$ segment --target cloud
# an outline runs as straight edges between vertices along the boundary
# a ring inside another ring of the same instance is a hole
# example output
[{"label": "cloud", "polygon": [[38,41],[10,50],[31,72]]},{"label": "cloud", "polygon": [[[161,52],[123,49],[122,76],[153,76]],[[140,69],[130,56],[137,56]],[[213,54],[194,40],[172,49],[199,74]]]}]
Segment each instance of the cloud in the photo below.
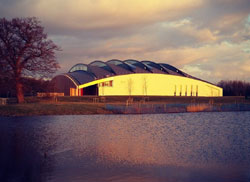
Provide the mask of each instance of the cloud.
[{"label": "cloud", "polygon": [[151,38],[144,39],[144,36],[130,36],[132,37],[121,39],[112,39],[93,48],[89,48],[85,50],[79,48],[73,52],[68,52],[72,56],[69,56],[73,62],[65,61],[66,67],[67,69],[75,63],[79,62],[88,63],[97,59],[105,61],[115,58],[123,60],[130,58],[133,58],[139,60],[143,60],[148,59],[157,62],[162,62],[171,64],[179,68],[192,75],[215,83],[224,79],[239,79],[250,80],[250,66],[248,47],[250,47],[250,41],[245,42],[240,44],[236,44],[228,42],[216,43],[195,47],[187,47],[170,48],[154,49],[150,47]]},{"label": "cloud", "polygon": [[217,40],[217,32],[212,32],[210,29],[206,28],[200,28],[195,24],[193,23],[191,19],[187,19],[187,18],[185,19],[181,19],[181,20],[163,23],[162,24],[163,28],[164,26],[166,30],[170,31],[170,30],[176,34],[177,34],[182,37],[181,40],[191,38],[193,39],[193,42],[188,42],[191,43],[206,43],[213,42]]},{"label": "cloud", "polygon": [[212,32],[216,32],[222,39],[229,39],[233,41],[242,41],[242,37],[247,36],[243,34],[249,35],[249,29],[246,29],[247,17],[250,11],[250,0],[240,0],[236,1],[230,0],[221,0],[215,1],[203,0],[203,7],[197,9],[190,14],[195,24],[202,28],[209,28]]},{"label": "cloud", "polygon": [[220,44],[216,44],[204,47],[197,49],[198,54],[194,60],[184,66],[183,70],[197,77],[210,80],[210,81],[217,82],[220,80],[228,80],[230,79],[235,80],[241,79],[250,81],[250,57],[249,53],[243,51],[250,46],[250,40],[241,44],[233,44],[226,42]]},{"label": "cloud", "polygon": [[[77,29],[83,30],[115,27],[119,28],[133,25],[144,24],[175,18],[180,16],[186,12],[200,5],[201,0],[185,0],[175,1],[157,0],[153,1],[135,0],[73,0],[75,1],[67,0],[22,0],[9,7],[11,12],[17,16],[23,15],[26,16],[32,15],[40,17],[46,23],[56,23],[56,25],[62,28]],[[12,11],[17,9],[20,11]]]},{"label": "cloud", "polygon": [[86,63],[99,59],[104,61],[115,58],[123,60],[130,58],[141,60],[151,60],[157,62],[163,62],[171,64],[187,72],[203,79],[215,82],[221,79],[241,79],[250,80],[249,54],[250,40],[250,0],[218,0],[214,1],[206,0],[182,0],[178,1],[164,0],[145,1],[141,0],[46,0],[0,0],[0,16],[9,18],[14,17],[36,16],[41,20],[43,25],[48,33],[50,38],[57,44],[62,47],[63,51],[57,54],[62,68],[60,72],[64,72],[68,71],[70,67],[79,62]]}]

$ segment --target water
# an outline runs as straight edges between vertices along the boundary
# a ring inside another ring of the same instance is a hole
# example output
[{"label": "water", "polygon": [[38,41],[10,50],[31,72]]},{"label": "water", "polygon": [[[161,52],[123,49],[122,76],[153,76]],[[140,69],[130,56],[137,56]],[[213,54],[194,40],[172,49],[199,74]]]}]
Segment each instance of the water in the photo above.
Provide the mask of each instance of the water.
[{"label": "water", "polygon": [[125,181],[138,182],[162,182],[168,181],[173,182],[186,181],[190,182],[201,181],[223,181],[227,182],[234,181],[250,181],[250,112],[216,112],[212,113],[193,113],[138,115],[96,115],[74,116],[51,116],[29,117],[0,117],[0,181],[20,181],[27,182],[31,181],[52,182],[84,181],[95,182]]}]

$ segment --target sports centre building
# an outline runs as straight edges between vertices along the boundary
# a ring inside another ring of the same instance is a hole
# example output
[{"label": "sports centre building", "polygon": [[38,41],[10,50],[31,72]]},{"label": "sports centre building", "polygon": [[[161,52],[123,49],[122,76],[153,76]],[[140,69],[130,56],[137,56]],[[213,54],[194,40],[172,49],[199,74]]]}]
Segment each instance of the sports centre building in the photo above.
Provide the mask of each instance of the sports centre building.
[{"label": "sports centre building", "polygon": [[64,93],[65,96],[83,96],[87,95],[106,96],[187,96],[210,97],[215,97],[222,96],[222,88],[219,87],[210,83],[194,77],[168,64],[162,63],[157,63],[150,61],[145,61],[127,60],[123,61],[117,60],[110,60],[106,62],[98,61],[91,62],[90,64],[76,64],[70,69],[68,73],[62,74],[55,77],[52,80],[54,92],[60,93]]}]

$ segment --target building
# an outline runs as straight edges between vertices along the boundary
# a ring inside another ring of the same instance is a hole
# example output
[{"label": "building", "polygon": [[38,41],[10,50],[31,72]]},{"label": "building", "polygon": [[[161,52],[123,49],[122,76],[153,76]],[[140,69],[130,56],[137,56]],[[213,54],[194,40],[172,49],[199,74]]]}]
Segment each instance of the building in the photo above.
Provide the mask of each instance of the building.
[{"label": "building", "polygon": [[129,59],[124,61],[116,60],[110,60],[106,62],[99,61],[95,61],[87,65],[85,64],[76,64],[70,69],[68,73],[62,74],[55,77],[51,80],[54,86],[54,92],[62,93],[66,96],[83,96],[87,95],[106,96],[180,96],[196,96],[213,97],[222,96],[222,88],[210,83],[194,77],[168,64],[162,63],[157,63],[150,61],[138,61]]}]

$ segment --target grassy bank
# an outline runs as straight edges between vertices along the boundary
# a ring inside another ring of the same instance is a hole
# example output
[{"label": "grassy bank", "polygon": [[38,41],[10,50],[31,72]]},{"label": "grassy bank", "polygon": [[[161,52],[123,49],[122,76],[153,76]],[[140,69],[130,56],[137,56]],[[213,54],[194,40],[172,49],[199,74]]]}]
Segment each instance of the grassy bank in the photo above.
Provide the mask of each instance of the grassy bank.
[{"label": "grassy bank", "polygon": [[21,116],[44,115],[72,115],[95,114],[111,114],[118,113],[122,114],[137,113],[157,113],[180,112],[193,112],[226,111],[233,111],[250,110],[250,99],[245,99],[245,97],[172,97],[145,97],[141,96],[129,97],[122,96],[114,97],[100,97],[90,96],[88,97],[65,97],[49,98],[27,97],[24,104],[16,104],[14,99],[9,100],[7,105],[0,105],[0,116]]},{"label": "grassy bank", "polygon": [[2,106],[0,106],[0,115],[3,116],[22,116],[43,115],[64,115],[95,114],[108,114],[112,113],[104,108],[104,104],[83,103],[59,102],[56,102],[58,103],[52,102],[39,102],[37,103],[13,104]]}]

